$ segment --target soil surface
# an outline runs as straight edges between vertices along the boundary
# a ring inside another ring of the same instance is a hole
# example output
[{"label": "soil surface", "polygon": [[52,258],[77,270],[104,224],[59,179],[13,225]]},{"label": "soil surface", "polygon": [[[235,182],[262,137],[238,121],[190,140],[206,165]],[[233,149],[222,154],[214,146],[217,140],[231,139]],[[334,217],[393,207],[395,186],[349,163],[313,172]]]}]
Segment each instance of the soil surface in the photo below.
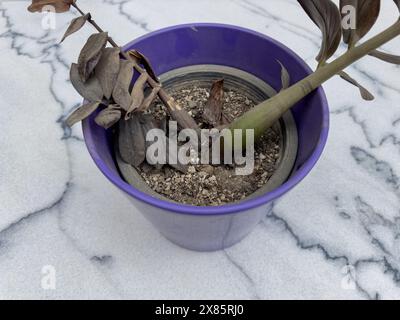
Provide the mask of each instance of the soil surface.
[{"label": "soil surface", "polygon": [[[166,165],[160,171],[144,163],[139,169],[139,173],[153,190],[176,202],[200,206],[216,206],[238,201],[252,194],[269,180],[275,170],[280,158],[280,134],[270,128],[255,147],[256,153],[253,173],[245,176],[235,175],[235,167],[223,165],[218,166],[204,165],[194,165],[189,167],[186,174]],[[202,113],[209,96],[209,88],[204,88],[193,86],[189,86],[170,92],[177,102],[189,112],[201,127],[207,127],[202,121]],[[233,119],[239,116],[254,106],[255,102],[245,95],[236,91],[226,90],[223,110],[227,117]],[[159,101],[151,111],[158,119],[165,116],[164,107]]]}]

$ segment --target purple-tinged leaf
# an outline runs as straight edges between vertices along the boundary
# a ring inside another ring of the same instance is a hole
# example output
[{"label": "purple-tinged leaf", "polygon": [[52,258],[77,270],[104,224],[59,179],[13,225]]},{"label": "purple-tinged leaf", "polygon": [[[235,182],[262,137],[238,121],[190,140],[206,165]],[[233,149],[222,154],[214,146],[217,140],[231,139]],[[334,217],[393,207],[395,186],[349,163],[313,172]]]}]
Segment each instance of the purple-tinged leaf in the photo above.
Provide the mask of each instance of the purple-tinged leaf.
[{"label": "purple-tinged leaf", "polygon": [[100,32],[102,33],[97,33],[90,36],[80,53],[78,60],[78,66],[79,74],[84,82],[87,81],[95,68],[97,64],[100,59],[102,51],[105,47],[107,43],[108,37],[108,32]]},{"label": "purple-tinged leaf", "polygon": [[321,49],[316,59],[321,63],[323,63],[329,59],[336,51],[340,43],[342,34],[341,16],[337,6],[330,0],[298,0],[298,1],[308,15],[320,29],[323,35],[323,40]]},{"label": "purple-tinged leaf", "polygon": [[369,32],[376,22],[380,12],[381,0],[340,0],[340,7],[342,12],[343,7],[347,6],[351,6],[356,9],[356,29],[343,29],[343,36],[344,42],[350,46],[353,46]]},{"label": "purple-tinged leaf", "polygon": [[161,87],[162,86],[158,86],[154,88],[153,88],[146,98],[145,98],[138,111],[144,111],[148,109],[156,99],[159,91],[160,91]]},{"label": "purple-tinged leaf", "polygon": [[141,125],[138,115],[134,114],[131,118],[127,120],[119,121],[119,134],[118,141],[119,149],[121,157],[125,162],[130,164],[136,167],[140,166],[144,162],[146,155],[146,144],[145,139]]},{"label": "purple-tinged leaf", "polygon": [[111,105],[104,109],[96,116],[95,121],[98,125],[106,129],[108,129],[118,122],[121,118],[122,114],[121,109],[116,105]]},{"label": "purple-tinged leaf", "polygon": [[122,107],[125,111],[128,111],[132,103],[132,98],[129,91],[130,86],[134,73],[134,66],[133,62],[126,60],[120,60],[120,67],[115,86],[112,95],[116,103]]},{"label": "purple-tinged leaf", "polygon": [[100,83],[97,78],[93,76],[84,83],[81,78],[78,71],[78,64],[72,64],[70,71],[70,79],[72,84],[79,94],[86,99],[92,102],[97,102],[103,100],[103,91]]},{"label": "purple-tinged leaf", "polygon": [[80,30],[90,18],[90,13],[85,14],[87,15],[81,16],[80,16],[72,20],[61,41],[59,42],[61,43],[68,37],[74,33]]},{"label": "purple-tinged leaf", "polygon": [[364,87],[358,82],[345,72],[343,71],[342,70],[339,74],[340,77],[358,88],[363,99],[367,101],[371,101],[375,99],[375,97]]},{"label": "purple-tinged leaf", "polygon": [[400,65],[400,56],[390,54],[376,50],[373,50],[369,55],[379,59],[385,62],[392,63],[390,64]]},{"label": "purple-tinged leaf", "polygon": [[[142,126],[143,134],[145,138],[146,139],[147,135],[151,130],[155,129],[159,129],[153,116],[153,115],[149,114],[145,114],[144,116],[143,113],[140,117],[140,122]],[[164,164],[157,163],[157,160],[152,153],[147,154],[147,149],[154,143],[146,140],[146,152],[147,160],[149,164],[154,165],[157,169],[161,169],[162,168]],[[160,147],[158,150],[158,152],[164,155],[166,155],[166,144],[165,144],[161,141],[157,143]],[[160,144],[163,143],[162,145]]]},{"label": "purple-tinged leaf", "polygon": [[126,114],[126,119],[130,117],[131,113],[138,109],[142,104],[144,100],[144,92],[148,79],[148,74],[144,73],[139,76],[139,77],[136,81],[131,92],[132,102]]},{"label": "purple-tinged leaf", "polygon": [[152,78],[156,81],[159,82],[158,78],[155,73],[148,58],[138,51],[136,50],[132,50],[128,51],[128,53],[131,57],[137,64],[142,64],[145,69],[150,76]]},{"label": "purple-tinged leaf", "polygon": [[78,122],[79,122],[85,119],[91,115],[94,111],[96,111],[100,104],[100,102],[92,102],[87,104],[83,105],[77,109],[67,118],[66,123],[69,127],[71,127]]},{"label": "purple-tinged leaf", "polygon": [[95,73],[103,89],[104,95],[107,99],[111,98],[114,88],[116,84],[120,68],[120,58],[119,56],[120,52],[120,48],[105,48],[102,52],[101,57],[95,69]]}]

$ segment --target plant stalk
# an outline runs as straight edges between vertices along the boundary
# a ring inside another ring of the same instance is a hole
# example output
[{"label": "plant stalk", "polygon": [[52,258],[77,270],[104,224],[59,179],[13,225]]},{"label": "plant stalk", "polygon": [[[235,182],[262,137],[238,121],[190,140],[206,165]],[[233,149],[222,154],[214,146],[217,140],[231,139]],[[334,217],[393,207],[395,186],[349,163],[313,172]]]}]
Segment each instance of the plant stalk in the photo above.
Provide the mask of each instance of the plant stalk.
[{"label": "plant stalk", "polygon": [[[169,95],[162,87],[158,92],[158,95],[161,101],[163,102],[171,116],[178,122],[181,127],[186,128],[190,128],[200,130],[197,124],[191,116],[176,102],[174,98]],[[154,79],[149,76],[147,81],[150,87],[154,89],[160,87],[161,84],[159,83],[158,79]],[[99,32],[105,32],[91,17],[87,21]],[[143,74],[148,72],[136,63],[134,67],[136,71]],[[110,37],[108,37],[108,41],[113,47],[120,48],[120,46]],[[72,6],[83,16],[86,14],[80,9],[76,3],[72,3]],[[131,57],[125,52],[124,53],[121,49],[121,53],[125,59],[133,61]]]},{"label": "plant stalk", "polygon": [[260,138],[265,132],[269,128],[282,117],[284,113],[301,100],[328,80],[355,62],[386,43],[400,35],[400,18],[397,22],[387,29],[364,43],[350,49],[344,54],[332,62],[322,66],[313,73],[289,88],[280,92],[275,96],[259,104],[234,121],[229,127],[231,130],[238,129],[243,129],[243,141],[245,141],[245,129],[255,129],[255,139]]}]

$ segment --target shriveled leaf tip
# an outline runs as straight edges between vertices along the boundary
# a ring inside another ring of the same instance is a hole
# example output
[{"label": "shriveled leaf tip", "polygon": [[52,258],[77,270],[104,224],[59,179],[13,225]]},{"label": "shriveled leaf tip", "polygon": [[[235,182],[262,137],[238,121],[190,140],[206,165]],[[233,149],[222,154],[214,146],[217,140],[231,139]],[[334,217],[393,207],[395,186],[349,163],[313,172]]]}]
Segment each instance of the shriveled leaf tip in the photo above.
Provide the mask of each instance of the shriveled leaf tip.
[{"label": "shriveled leaf tip", "polygon": [[72,20],[60,43],[64,41],[67,37],[80,30],[90,18],[90,13],[87,14],[83,16],[80,16]]},{"label": "shriveled leaf tip", "polygon": [[298,0],[298,1],[308,15],[320,29],[323,35],[323,40],[320,51],[316,59],[321,63],[322,63],[329,59],[336,51],[340,43],[342,35],[341,15],[337,6],[330,0]]},{"label": "shriveled leaf tip", "polygon": [[100,104],[100,102],[93,102],[83,105],[77,109],[67,118],[66,123],[69,127],[71,127],[78,122],[79,122],[85,119],[91,115],[98,108]]},{"label": "shriveled leaf tip", "polygon": [[81,77],[84,82],[88,79],[95,68],[101,57],[102,50],[104,49],[107,43],[108,37],[108,32],[102,32],[91,35],[82,49],[78,59],[78,67],[79,73]]},{"label": "shriveled leaf tip", "polygon": [[281,69],[281,78],[282,90],[289,88],[291,79],[290,75],[288,71],[284,65],[278,60],[279,65],[280,63]]},{"label": "shriveled leaf tip", "polygon": [[56,13],[61,13],[69,11],[72,4],[76,2],[76,0],[32,0],[32,4],[28,7],[28,11],[33,12],[40,12],[47,9],[54,9]]},{"label": "shriveled leaf tip", "polygon": [[111,105],[105,109],[100,112],[95,119],[95,122],[100,126],[106,129],[108,129],[118,122],[121,118],[122,112],[121,114],[121,110],[118,106],[114,105]]}]

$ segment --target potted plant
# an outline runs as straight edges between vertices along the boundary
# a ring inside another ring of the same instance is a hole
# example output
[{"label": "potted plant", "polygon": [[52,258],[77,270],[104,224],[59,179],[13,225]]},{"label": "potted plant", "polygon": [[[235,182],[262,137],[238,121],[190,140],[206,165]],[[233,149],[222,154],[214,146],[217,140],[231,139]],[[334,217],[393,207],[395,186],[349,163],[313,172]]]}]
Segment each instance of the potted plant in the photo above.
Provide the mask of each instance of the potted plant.
[{"label": "potted plant", "polygon": [[[196,24],[176,26],[148,34],[121,48],[103,31],[90,14],[82,11],[74,0],[37,0],[29,7],[30,11],[39,11],[46,5],[54,5],[57,12],[64,12],[73,7],[82,15],[72,21],[63,40],[90,22],[98,31],[88,39],[80,54],[78,63],[71,66],[71,82],[86,102],[67,119],[69,126],[83,119],[83,132],[88,149],[97,166],[108,179],[129,197],[134,204],[166,238],[177,244],[190,249],[208,251],[229,247],[244,238],[270,210],[274,201],[284,195],[307,175],[320,157],[327,139],[329,123],[329,109],[321,84],[337,74],[359,88],[362,97],[367,100],[373,99],[372,94],[343,70],[350,65],[368,54],[390,63],[399,63],[400,58],[377,51],[379,47],[400,35],[400,20],[379,34],[359,45],[360,41],[374,25],[380,10],[380,1],[356,0],[341,1],[340,9],[330,0],[298,0],[300,4],[323,33],[323,40],[318,58],[318,68],[314,72],[293,52],[278,42],[262,34],[232,26],[213,24]],[[343,38],[349,51],[331,61]],[[203,147],[213,158],[216,154],[221,163],[203,156]],[[252,170],[245,174],[241,171],[249,162]],[[395,4],[400,8],[400,0],[394,0]],[[210,134],[204,138],[204,130]]]}]

